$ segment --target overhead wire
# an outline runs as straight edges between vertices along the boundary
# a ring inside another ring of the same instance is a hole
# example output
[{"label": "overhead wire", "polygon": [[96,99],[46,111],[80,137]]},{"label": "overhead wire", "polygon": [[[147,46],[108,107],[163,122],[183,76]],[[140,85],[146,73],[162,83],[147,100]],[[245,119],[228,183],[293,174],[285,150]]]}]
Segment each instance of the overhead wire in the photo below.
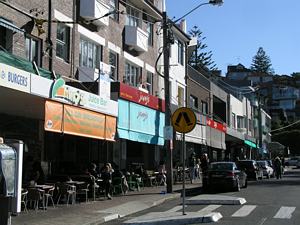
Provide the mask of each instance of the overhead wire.
[{"label": "overhead wire", "polygon": [[270,132],[274,132],[285,129],[294,125],[300,123],[300,120],[299,120],[295,122],[286,126],[276,129],[270,131]]}]

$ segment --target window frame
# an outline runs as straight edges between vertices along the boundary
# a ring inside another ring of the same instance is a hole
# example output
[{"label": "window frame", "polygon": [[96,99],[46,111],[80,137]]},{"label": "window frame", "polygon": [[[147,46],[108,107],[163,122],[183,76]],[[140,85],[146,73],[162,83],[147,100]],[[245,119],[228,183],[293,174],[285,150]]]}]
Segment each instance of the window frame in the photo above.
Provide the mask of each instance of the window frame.
[{"label": "window frame", "polygon": [[[109,0],[109,7],[111,11],[115,10],[119,10],[119,0]],[[119,13],[114,13],[108,16],[110,17],[110,18],[118,22],[119,20]]]},{"label": "window frame", "polygon": [[[141,71],[141,67],[137,66],[136,65],[129,62],[125,62],[125,73],[123,78],[123,82],[129,85],[134,87],[138,87],[139,83],[139,81],[142,75]],[[128,70],[130,72],[127,74]]]},{"label": "window frame", "polygon": [[[153,78],[154,76],[152,72],[148,71],[147,70],[146,81],[146,88],[151,96],[153,93]],[[150,76],[150,80],[149,78]]]},{"label": "window frame", "polygon": [[[103,46],[89,40],[83,37],[80,37],[79,56],[79,65],[80,67],[95,68],[99,69],[100,67],[100,62],[104,61],[103,60]],[[87,47],[87,52],[85,52],[85,43]],[[92,47],[92,51],[90,51],[90,47]],[[92,53],[91,57],[90,54],[90,53]],[[89,63],[92,62],[92,64]],[[91,62],[90,60],[91,58]]]},{"label": "window frame", "polygon": [[196,96],[192,95],[190,95],[189,98],[190,107],[193,109],[197,110],[198,112],[198,98]]},{"label": "window frame", "polygon": [[[110,50],[109,53],[109,65],[112,66],[110,67],[115,69],[114,72],[111,72],[110,76],[110,80],[111,79],[114,81],[118,81],[118,77],[119,63],[119,57],[118,53],[115,52]],[[115,60],[114,60],[116,65],[113,65],[111,62],[111,55],[115,56]],[[111,71],[113,71],[112,68]]]},{"label": "window frame", "polygon": [[[41,40],[30,35],[26,35],[25,38],[25,51],[26,59],[30,61],[31,62],[35,61],[36,65],[40,67],[42,66],[41,50],[42,48],[41,44]],[[35,58],[38,60],[34,60],[32,48],[33,41],[36,45],[35,50]],[[27,39],[29,42],[29,46],[27,44]],[[29,48],[27,49],[28,46]]]},{"label": "window frame", "polygon": [[[58,23],[57,26],[56,43],[56,57],[57,57],[64,60],[64,61],[69,62],[70,56],[70,27],[67,26],[61,23]],[[63,29],[63,39],[65,40],[61,40],[59,36],[59,28]],[[59,53],[58,49],[58,45],[59,45],[62,47],[63,53],[62,55],[58,54]]]},{"label": "window frame", "polygon": [[205,101],[201,100],[201,111],[204,115],[208,115],[208,103]]},{"label": "window frame", "polygon": [[178,50],[178,63],[181,63],[179,64],[184,65],[184,46],[183,41],[182,43],[179,39],[177,42]]}]

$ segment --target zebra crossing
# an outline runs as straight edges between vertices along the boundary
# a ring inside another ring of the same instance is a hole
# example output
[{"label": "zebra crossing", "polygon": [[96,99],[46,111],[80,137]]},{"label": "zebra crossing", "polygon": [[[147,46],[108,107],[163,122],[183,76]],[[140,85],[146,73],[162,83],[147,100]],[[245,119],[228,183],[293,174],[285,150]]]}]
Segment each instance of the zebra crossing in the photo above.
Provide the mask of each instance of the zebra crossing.
[{"label": "zebra crossing", "polygon": [[[222,211],[227,208],[234,208],[235,210],[230,216],[230,217],[239,218],[250,216],[252,215],[255,210],[265,210],[265,206],[253,205],[245,205],[232,207],[231,205],[208,205],[196,211],[202,214],[206,214],[214,212],[219,212],[223,215]],[[277,219],[291,219],[296,209],[296,207],[288,206],[278,206],[275,211],[275,214],[270,218]],[[167,212],[177,212],[181,210],[182,210],[182,206],[178,205],[166,211]],[[185,211],[187,212],[194,211],[195,213],[195,205],[193,208],[189,205],[185,205]]]}]

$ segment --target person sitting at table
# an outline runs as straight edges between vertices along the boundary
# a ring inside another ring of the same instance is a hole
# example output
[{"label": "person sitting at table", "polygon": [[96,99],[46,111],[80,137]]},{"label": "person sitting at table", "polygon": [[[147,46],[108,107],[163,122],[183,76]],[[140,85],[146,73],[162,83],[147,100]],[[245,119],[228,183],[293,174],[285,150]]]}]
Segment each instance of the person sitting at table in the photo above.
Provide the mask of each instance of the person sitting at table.
[{"label": "person sitting at table", "polygon": [[122,181],[122,188],[125,194],[126,193],[127,193],[129,189],[129,188],[126,176],[124,174],[119,168],[119,166],[117,166],[116,165],[115,170],[112,174],[112,177],[120,177]]},{"label": "person sitting at table", "polygon": [[97,171],[97,167],[95,163],[91,163],[90,167],[88,171],[90,175],[95,176],[93,177],[98,178],[99,176],[98,172]]},{"label": "person sitting at table", "polygon": [[40,162],[39,161],[35,161],[32,166],[32,168],[30,178],[30,183],[33,184],[45,184],[45,176]]},{"label": "person sitting at table", "polygon": [[109,200],[113,198],[111,198],[112,184],[112,174],[114,171],[110,163],[106,163],[104,167],[102,168],[101,173],[101,177],[103,180],[103,181],[105,188],[105,192],[106,196]]}]

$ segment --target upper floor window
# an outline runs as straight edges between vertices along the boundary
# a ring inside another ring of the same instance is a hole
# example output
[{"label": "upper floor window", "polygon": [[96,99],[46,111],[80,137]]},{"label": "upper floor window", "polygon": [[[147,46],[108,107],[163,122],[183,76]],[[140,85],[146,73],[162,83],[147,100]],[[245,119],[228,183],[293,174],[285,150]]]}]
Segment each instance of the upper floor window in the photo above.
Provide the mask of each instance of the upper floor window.
[{"label": "upper floor window", "polygon": [[140,19],[140,15],[139,11],[134,8],[133,8],[129,6],[127,6],[126,9],[127,16],[126,17],[126,25],[134,26],[139,27],[141,26]]},{"label": "upper floor window", "polygon": [[153,93],[153,73],[152,73],[148,71],[147,74],[147,82],[146,86],[147,84],[147,89],[150,95],[151,94]]},{"label": "upper floor window", "polygon": [[180,87],[179,85],[178,87],[178,106],[184,106],[184,88]]},{"label": "upper floor window", "polygon": [[198,110],[198,98],[192,95],[190,95],[190,107],[194,109]]},{"label": "upper floor window", "polygon": [[244,117],[240,116],[237,116],[237,128],[244,128]]},{"label": "upper floor window", "polygon": [[25,49],[26,57],[29,61],[33,62],[33,61],[35,62],[37,66],[41,66],[41,53],[40,55],[41,48],[41,44],[40,40],[37,39],[29,36],[26,36],[25,39],[25,44],[26,42]]},{"label": "upper floor window", "polygon": [[82,39],[80,41],[80,49],[79,62],[80,66],[82,66],[90,68],[100,68],[100,62],[102,59],[102,48],[100,45],[96,45],[95,43]]},{"label": "upper floor window", "polygon": [[153,27],[154,29],[153,24],[154,23],[148,22],[147,25],[148,40],[148,44],[149,46],[153,46]]},{"label": "upper floor window", "polygon": [[70,28],[64,24],[58,23],[57,25],[57,29],[56,48],[56,56],[65,60],[65,61],[69,61],[69,51],[70,33]]},{"label": "upper floor window", "polygon": [[112,80],[117,81],[118,79],[118,54],[114,52],[110,51],[109,54],[109,64],[111,67],[111,73],[110,77]]},{"label": "upper floor window", "polygon": [[201,109],[203,114],[206,115],[208,114],[208,103],[204,101],[201,101]]},{"label": "upper floor window", "polygon": [[124,81],[122,82],[129,84],[129,85],[137,87],[140,82],[141,78],[141,68],[136,66],[129,63],[126,63],[125,66],[125,75],[123,79]]},{"label": "upper floor window", "polygon": [[119,19],[119,14],[117,13],[118,7],[118,0],[109,0],[109,3],[110,11],[114,11],[115,9],[115,13],[111,14],[110,17],[115,20],[118,21]]},{"label": "upper floor window", "polygon": [[180,41],[178,41],[178,63],[181,63],[179,64],[184,65],[184,46],[182,42]]}]

